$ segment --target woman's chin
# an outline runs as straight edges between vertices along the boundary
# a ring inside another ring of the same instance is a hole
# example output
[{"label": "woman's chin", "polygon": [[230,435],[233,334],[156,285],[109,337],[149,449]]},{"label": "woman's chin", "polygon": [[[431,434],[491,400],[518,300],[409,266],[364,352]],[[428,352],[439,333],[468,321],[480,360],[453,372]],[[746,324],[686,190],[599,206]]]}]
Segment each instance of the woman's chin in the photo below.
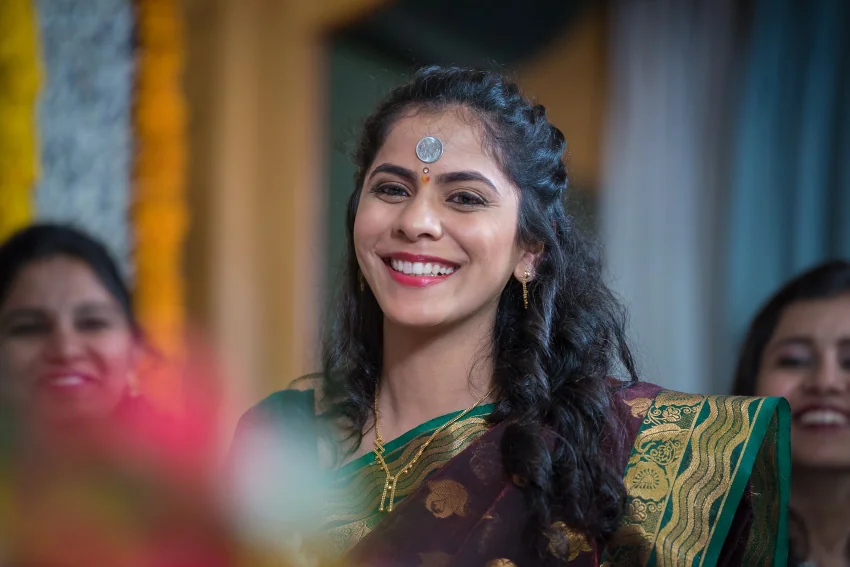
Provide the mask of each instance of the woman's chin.
[{"label": "woman's chin", "polygon": [[452,323],[453,319],[447,312],[432,309],[397,309],[384,311],[385,317],[392,326],[395,327],[413,330],[432,330],[441,328]]},{"label": "woman's chin", "polygon": [[806,446],[801,443],[795,445],[792,441],[792,456],[795,464],[806,468],[837,471],[842,470],[850,472],[850,445],[828,445],[824,443],[810,443]]}]

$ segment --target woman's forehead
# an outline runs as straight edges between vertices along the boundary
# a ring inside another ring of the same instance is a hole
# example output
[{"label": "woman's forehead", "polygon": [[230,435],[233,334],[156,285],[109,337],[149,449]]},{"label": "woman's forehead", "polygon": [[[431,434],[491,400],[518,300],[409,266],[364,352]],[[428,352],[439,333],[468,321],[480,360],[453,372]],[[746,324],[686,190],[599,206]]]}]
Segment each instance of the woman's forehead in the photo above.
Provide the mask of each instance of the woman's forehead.
[{"label": "woman's forehead", "polygon": [[448,110],[443,112],[418,112],[404,116],[395,122],[389,131],[381,150],[402,151],[416,157],[415,150],[416,146],[424,137],[435,137],[442,142],[444,153],[448,158],[448,151],[474,152],[483,155],[483,132],[480,124],[467,118],[460,116],[458,111]]},{"label": "woman's forehead", "polygon": [[114,303],[115,299],[105,287],[86,263],[77,259],[63,256],[58,256],[32,262],[23,267],[16,276],[4,301],[4,306],[23,303],[44,303],[57,304],[76,303],[81,301]]},{"label": "woman's forehead", "polygon": [[[501,186],[513,187],[513,183],[504,174],[499,164],[492,155],[485,141],[485,132],[481,122],[469,112],[462,109],[450,109],[440,112],[420,111],[406,115],[396,121],[390,129],[384,143],[376,154],[372,168],[383,163],[393,163],[413,170],[427,166],[433,171],[441,170],[448,171],[477,170]],[[429,137],[437,138],[442,146],[442,152],[437,160],[432,163],[423,162],[417,155],[416,146],[424,139]]]},{"label": "woman's forehead", "polygon": [[779,320],[773,339],[777,340],[787,336],[805,334],[815,338],[827,339],[831,337],[850,337],[850,292],[833,298],[804,300],[794,302],[785,308]]}]

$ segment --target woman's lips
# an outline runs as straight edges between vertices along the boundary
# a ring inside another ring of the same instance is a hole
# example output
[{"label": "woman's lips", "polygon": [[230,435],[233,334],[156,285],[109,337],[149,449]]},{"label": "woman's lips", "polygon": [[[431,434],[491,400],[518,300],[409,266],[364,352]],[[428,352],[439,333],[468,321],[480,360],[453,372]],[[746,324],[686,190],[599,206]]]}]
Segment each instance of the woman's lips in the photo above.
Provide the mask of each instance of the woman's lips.
[{"label": "woman's lips", "polygon": [[403,285],[411,287],[426,287],[444,281],[460,269],[460,265],[435,256],[419,255],[404,253],[394,253],[382,258],[392,278]]},{"label": "woman's lips", "polygon": [[846,428],[850,427],[850,412],[838,408],[827,406],[811,406],[794,413],[794,423],[800,427],[809,428]]}]

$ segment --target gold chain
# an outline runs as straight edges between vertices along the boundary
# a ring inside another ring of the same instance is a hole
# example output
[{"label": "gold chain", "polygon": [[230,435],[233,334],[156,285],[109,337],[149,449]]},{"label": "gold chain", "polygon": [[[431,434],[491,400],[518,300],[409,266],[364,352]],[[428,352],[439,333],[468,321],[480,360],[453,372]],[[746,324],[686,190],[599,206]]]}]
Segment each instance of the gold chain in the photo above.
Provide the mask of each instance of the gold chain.
[{"label": "gold chain", "polygon": [[383,457],[385,442],[380,433],[379,425],[378,392],[375,397],[375,426],[376,438],[374,442],[374,452],[376,460],[384,471],[386,478],[380,503],[379,511],[385,512],[385,502],[389,491],[389,499],[386,511],[392,513],[398,479],[402,476],[410,472],[427,447],[439,433],[465,416],[477,407],[496,390],[495,386],[471,406],[434,431],[419,449],[414,456],[396,475],[392,475],[389,467]]}]

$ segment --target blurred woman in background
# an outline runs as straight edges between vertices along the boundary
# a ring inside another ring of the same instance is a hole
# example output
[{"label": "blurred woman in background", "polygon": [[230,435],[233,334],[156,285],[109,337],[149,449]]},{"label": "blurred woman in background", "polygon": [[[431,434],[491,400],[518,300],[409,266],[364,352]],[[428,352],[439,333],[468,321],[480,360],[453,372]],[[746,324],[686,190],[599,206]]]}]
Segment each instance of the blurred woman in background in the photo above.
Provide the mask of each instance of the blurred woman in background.
[{"label": "blurred woman in background", "polygon": [[791,533],[792,555],[798,564],[822,567],[850,567],[850,261],[834,261],[810,270],[787,283],[759,311],[752,323],[740,354],[734,385],[735,394],[786,397],[790,403],[793,415],[791,435],[793,468],[791,502]]},{"label": "blurred woman in background", "polygon": [[0,535],[13,564],[60,566],[108,566],[226,565],[226,543],[214,503],[209,499],[208,467],[200,458],[203,454],[181,420],[160,411],[139,394],[136,368],[145,351],[141,329],[134,316],[130,292],[105,247],[82,232],[67,226],[44,224],[23,229],[0,246],[0,417],[4,436],[0,445]]},{"label": "blurred woman in background", "polygon": [[0,391],[5,402],[32,425],[66,433],[95,420],[150,408],[139,395],[135,368],[143,349],[141,331],[133,313],[130,293],[116,266],[103,246],[80,231],[60,225],[36,225],[15,234],[0,247]]}]

